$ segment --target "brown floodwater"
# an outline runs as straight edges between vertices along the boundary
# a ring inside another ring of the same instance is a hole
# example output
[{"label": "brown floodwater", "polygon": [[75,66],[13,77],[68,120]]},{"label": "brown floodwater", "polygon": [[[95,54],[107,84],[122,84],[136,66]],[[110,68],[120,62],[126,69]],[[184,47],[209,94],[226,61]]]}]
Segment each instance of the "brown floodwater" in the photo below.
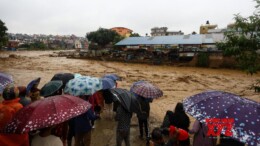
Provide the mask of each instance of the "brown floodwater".
[{"label": "brown floodwater", "polygon": [[[116,73],[124,79],[119,82],[119,87],[129,89],[132,83],[139,80],[147,80],[157,85],[164,92],[164,96],[154,101],[151,105],[151,120],[150,119],[151,127],[162,120],[164,115],[167,110],[172,110],[175,106],[177,102],[181,102],[184,98],[206,90],[218,90],[230,92],[260,102],[260,94],[254,92],[254,90],[250,89],[251,85],[256,82],[257,79],[260,79],[260,74],[252,75],[247,75],[244,71],[225,69],[214,69],[189,67],[160,66],[141,64],[132,64],[116,62],[95,61],[91,60],[72,59],[68,59],[64,57],[49,57],[49,54],[53,53],[53,51],[18,51],[14,52],[0,52],[0,71],[10,74],[13,76],[16,85],[22,85],[26,86],[30,81],[38,77],[41,77],[41,82],[39,86],[41,87],[51,79],[53,75],[60,72],[78,73],[85,75],[100,77],[107,73]],[[116,132],[113,132],[113,126],[101,127],[107,143],[114,144],[115,140],[110,140],[109,135]],[[131,140],[137,145],[143,145],[135,137],[131,137]],[[137,133],[136,127],[131,129],[132,133]],[[103,145],[100,143],[92,142],[96,145]],[[9,57],[10,54],[15,54],[15,57]],[[107,123],[109,118],[104,118]],[[98,123],[97,127],[103,125]],[[98,138],[101,135],[95,134]],[[155,116],[157,120],[152,120]],[[110,121],[110,124],[114,125],[114,123]],[[102,123],[102,120],[97,122]]]}]

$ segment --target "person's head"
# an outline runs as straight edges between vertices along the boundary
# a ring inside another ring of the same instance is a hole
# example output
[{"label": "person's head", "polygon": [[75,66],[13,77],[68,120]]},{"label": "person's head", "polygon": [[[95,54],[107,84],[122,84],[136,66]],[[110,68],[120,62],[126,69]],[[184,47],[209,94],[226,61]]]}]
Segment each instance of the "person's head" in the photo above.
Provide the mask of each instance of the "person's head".
[{"label": "person's head", "polygon": [[52,131],[52,129],[56,127],[56,125],[54,125],[52,126],[40,129],[38,130],[40,131],[39,135],[43,137],[45,137],[51,135]]},{"label": "person's head", "polygon": [[19,92],[19,97],[21,98],[26,97],[26,87],[24,86],[18,86]]},{"label": "person's head", "polygon": [[18,97],[19,97],[19,89],[18,88],[14,86],[9,85],[7,86],[6,86],[4,90],[2,95],[5,101],[6,100],[12,100]]},{"label": "person's head", "polygon": [[179,102],[178,102],[175,108],[174,112],[177,113],[184,112],[183,104]]},{"label": "person's head", "polygon": [[40,99],[40,90],[38,88],[34,88],[30,91],[29,96],[30,97],[32,102],[33,102]]},{"label": "person's head", "polygon": [[162,132],[160,128],[156,127],[157,128],[154,128],[151,134],[151,139],[154,143],[159,144],[164,143],[163,136]]}]

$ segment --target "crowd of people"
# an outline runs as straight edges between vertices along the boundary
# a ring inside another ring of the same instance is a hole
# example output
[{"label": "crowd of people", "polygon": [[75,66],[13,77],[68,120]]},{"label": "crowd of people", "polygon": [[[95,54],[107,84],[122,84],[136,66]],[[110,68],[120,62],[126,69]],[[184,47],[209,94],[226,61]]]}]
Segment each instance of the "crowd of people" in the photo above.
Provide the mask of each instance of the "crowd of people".
[{"label": "crowd of people", "polygon": [[[113,105],[113,111],[116,112],[114,119],[117,121],[116,136],[116,145],[121,146],[124,141],[126,146],[131,146],[130,135],[130,130],[131,120],[133,113],[129,111],[117,101],[113,100],[111,92],[107,89],[102,89],[90,95],[80,95],[79,98],[89,102],[92,106],[87,112],[56,125],[54,125],[26,133],[19,134],[11,133],[13,134],[1,132],[0,135],[0,146],[71,146],[74,144],[76,146],[91,146],[91,133],[93,128],[95,128],[95,120],[99,119],[103,110],[104,110],[105,104]],[[150,134],[149,129],[150,105],[154,98],[148,98],[142,95],[136,93],[131,89],[137,84],[152,84],[145,81],[138,81],[133,84],[129,92],[130,92],[134,95],[138,102],[139,106],[141,112],[137,114],[140,135],[139,136],[140,140],[146,141],[146,145],[153,146],[215,146],[218,142],[218,146],[231,145],[227,139],[219,142],[214,138],[206,135],[207,127],[203,124],[196,120],[192,126],[190,126],[190,120],[184,110],[182,103],[177,103],[174,111],[167,111],[160,127],[154,128]],[[8,123],[9,123],[18,111],[36,101],[53,96],[64,94],[64,82],[60,81],[49,81],[56,85],[57,89],[51,93],[47,93],[38,88],[40,78],[34,80],[33,84],[30,84],[29,87],[22,86],[18,86],[11,84],[7,85],[1,94],[4,99],[0,105],[0,129],[3,130]],[[117,88],[120,78],[115,76],[110,79],[116,83],[113,88]],[[229,139],[237,146],[244,145],[232,139]],[[194,138],[190,138],[191,134],[193,134]],[[74,137],[75,142],[71,142],[73,138]]]}]

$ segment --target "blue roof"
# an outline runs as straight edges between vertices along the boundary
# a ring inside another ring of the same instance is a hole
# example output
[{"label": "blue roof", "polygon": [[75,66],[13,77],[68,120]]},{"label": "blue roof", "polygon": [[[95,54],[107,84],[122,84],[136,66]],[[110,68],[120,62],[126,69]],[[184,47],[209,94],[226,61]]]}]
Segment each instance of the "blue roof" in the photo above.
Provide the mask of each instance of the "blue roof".
[{"label": "blue roof", "polygon": [[214,39],[212,37],[204,35],[198,34],[194,35],[181,35],[167,36],[163,36],[145,37],[129,37],[124,39],[117,43],[115,44],[118,45],[170,45],[189,44],[204,44],[215,43]]}]

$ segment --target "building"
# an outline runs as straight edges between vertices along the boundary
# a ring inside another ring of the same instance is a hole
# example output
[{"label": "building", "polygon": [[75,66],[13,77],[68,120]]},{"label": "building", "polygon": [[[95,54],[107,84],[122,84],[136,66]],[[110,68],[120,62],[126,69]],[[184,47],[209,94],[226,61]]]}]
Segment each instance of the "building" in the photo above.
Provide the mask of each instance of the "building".
[{"label": "building", "polygon": [[169,29],[166,27],[155,27],[151,29],[151,36],[166,36],[179,35],[183,35],[184,33],[180,31],[166,31]]},{"label": "building", "polygon": [[213,50],[217,50],[216,43],[224,40],[224,35],[222,34],[198,34],[194,35],[182,35],[164,36],[144,37],[132,37],[126,38],[115,44],[118,46],[125,46],[128,48],[143,48],[147,47],[156,49],[157,48],[161,48],[172,49],[176,48],[183,49],[197,48],[202,50],[207,49]]},{"label": "building", "polygon": [[19,41],[17,40],[9,40],[8,43],[8,48],[11,48],[9,49],[13,48],[17,49],[19,44]]},{"label": "building", "polygon": [[109,30],[113,30],[117,32],[120,36],[125,37],[129,37],[132,33],[133,31],[130,29],[123,27],[116,27],[112,28]]},{"label": "building", "polygon": [[208,34],[209,30],[211,30],[216,29],[218,25],[211,25],[208,20],[205,25],[201,25],[200,28],[200,34]]}]

